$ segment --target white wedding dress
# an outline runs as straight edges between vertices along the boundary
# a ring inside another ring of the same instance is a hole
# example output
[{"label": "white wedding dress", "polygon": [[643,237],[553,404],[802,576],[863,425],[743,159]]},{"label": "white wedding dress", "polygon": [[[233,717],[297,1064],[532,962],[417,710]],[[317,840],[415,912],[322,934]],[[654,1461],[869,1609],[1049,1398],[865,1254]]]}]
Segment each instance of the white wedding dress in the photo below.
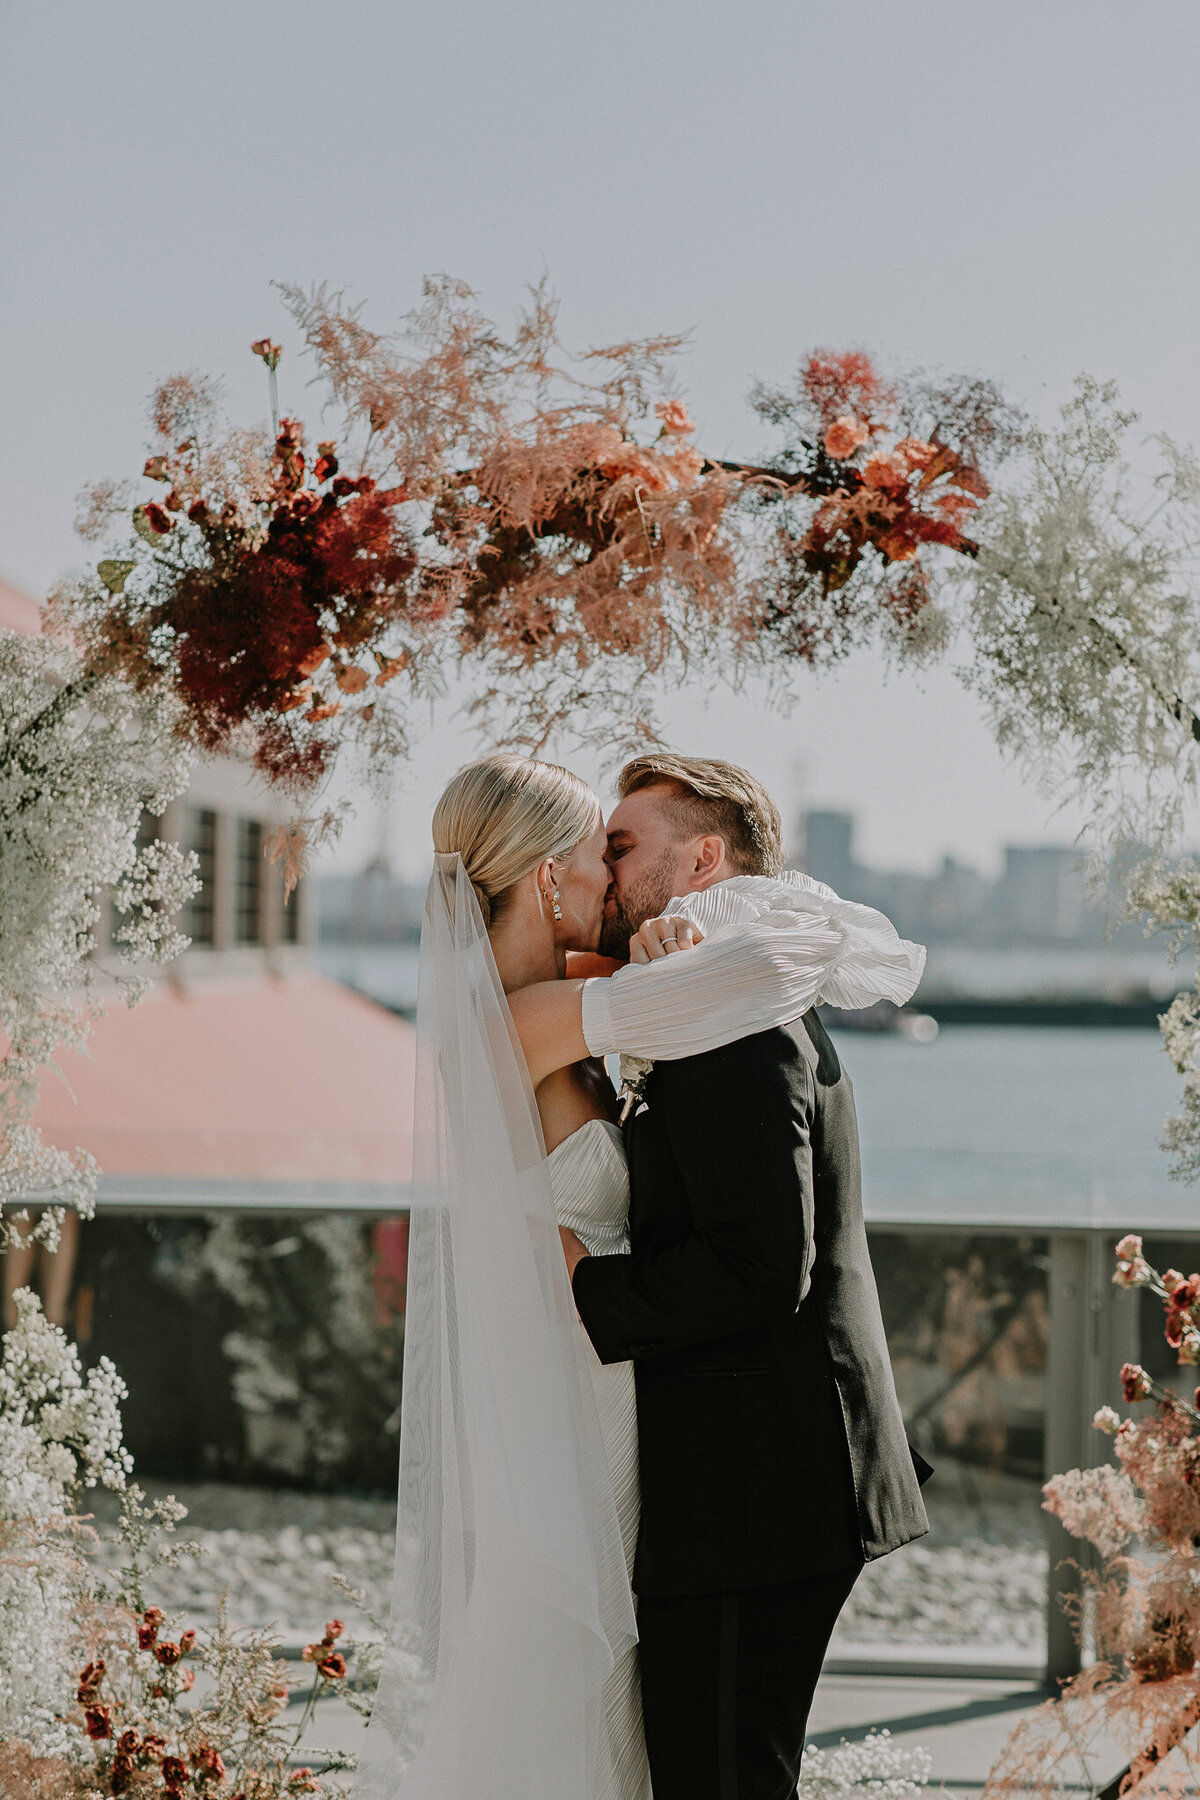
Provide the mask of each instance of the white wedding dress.
[{"label": "white wedding dress", "polygon": [[[564,1140],[546,1158],[558,1223],[571,1229],[593,1256],[628,1253],[629,1178],[621,1130],[609,1121],[592,1118]],[[639,1519],[638,1445],[633,1363],[602,1364],[580,1324],[612,1483],[627,1570],[631,1576]],[[634,1643],[616,1662],[603,1690],[604,1717],[611,1751],[614,1793],[621,1800],[650,1800],[651,1788],[643,1730],[637,1648]]]},{"label": "white wedding dress", "polygon": [[[438,855],[427,893],[422,938],[396,1556],[378,1687],[353,1785],[355,1800],[651,1800],[630,1584],[640,1505],[633,1364],[601,1365],[575,1311],[555,1221],[570,1227],[593,1254],[626,1254],[629,1181],[620,1130],[592,1119],[546,1155],[533,1091],[472,884],[458,855]],[[885,918],[791,872],[778,879],[739,878],[675,902],[706,934],[698,949],[584,984],[582,1034],[593,1056],[620,1052],[642,1059],[689,1057],[796,1017],[820,998],[846,1007],[911,997],[925,952],[900,940]]]}]

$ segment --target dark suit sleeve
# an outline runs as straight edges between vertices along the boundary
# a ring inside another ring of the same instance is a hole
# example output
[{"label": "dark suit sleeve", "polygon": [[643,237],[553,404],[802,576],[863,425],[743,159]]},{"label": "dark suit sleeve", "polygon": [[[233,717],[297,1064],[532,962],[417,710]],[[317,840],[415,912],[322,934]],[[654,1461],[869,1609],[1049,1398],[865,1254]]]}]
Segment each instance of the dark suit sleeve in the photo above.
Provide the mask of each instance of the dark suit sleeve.
[{"label": "dark suit sleeve", "polygon": [[584,1258],[576,1267],[573,1286],[577,1308],[602,1362],[610,1363],[714,1340],[770,1324],[794,1312],[806,1290],[813,1243],[813,1203],[810,1137],[814,1090],[811,1070],[789,1033],[773,1029],[679,1062],[657,1065],[652,1105],[664,1108],[669,1141],[689,1198],[693,1228],[687,1236],[642,1254]]}]

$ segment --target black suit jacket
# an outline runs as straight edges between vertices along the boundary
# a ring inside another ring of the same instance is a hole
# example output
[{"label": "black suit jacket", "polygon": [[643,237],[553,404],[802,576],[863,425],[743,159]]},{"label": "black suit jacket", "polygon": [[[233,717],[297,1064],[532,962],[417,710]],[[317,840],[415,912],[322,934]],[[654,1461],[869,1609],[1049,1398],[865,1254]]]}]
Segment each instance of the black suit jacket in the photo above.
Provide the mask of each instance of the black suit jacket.
[{"label": "black suit jacket", "polygon": [[851,1085],[820,1022],[812,1012],[794,1022],[692,1058],[656,1063],[626,1137],[631,1169],[631,1256],[589,1257],[576,1266],[573,1294],[601,1361],[636,1363],[642,1508],[634,1587],[647,1596],[726,1590],[793,1580],[875,1558],[926,1532],[928,1525],[895,1391],[862,1217],[858,1141]]}]

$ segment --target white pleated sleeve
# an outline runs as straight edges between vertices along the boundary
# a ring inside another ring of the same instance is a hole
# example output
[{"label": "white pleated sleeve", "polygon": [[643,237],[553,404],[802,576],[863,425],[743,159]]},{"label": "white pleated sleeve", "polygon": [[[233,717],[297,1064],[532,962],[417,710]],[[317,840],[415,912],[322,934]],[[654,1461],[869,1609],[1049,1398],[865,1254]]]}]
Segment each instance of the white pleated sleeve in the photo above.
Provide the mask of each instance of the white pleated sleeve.
[{"label": "white pleated sleeve", "polygon": [[778,877],[738,877],[697,894],[672,899],[664,911],[692,919],[705,935],[700,946],[647,964],[631,964],[611,977],[590,979],[583,988],[582,1021],[584,1038],[593,1055],[619,1053],[649,1059],[677,1060],[790,1021],[818,1002],[855,1010],[885,999],[903,1005],[914,993],[924,969],[925,948],[900,938],[889,920],[876,909],[842,900],[833,890],[794,870]]}]

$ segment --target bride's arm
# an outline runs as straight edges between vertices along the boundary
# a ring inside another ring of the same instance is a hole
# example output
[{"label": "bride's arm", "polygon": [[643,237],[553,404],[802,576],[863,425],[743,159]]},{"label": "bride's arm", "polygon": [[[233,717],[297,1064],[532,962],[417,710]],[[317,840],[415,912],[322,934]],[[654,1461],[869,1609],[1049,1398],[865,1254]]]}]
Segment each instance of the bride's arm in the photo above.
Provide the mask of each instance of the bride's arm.
[{"label": "bride's arm", "polygon": [[[534,1088],[553,1071],[596,1055],[584,1035],[585,988],[606,986],[611,977],[607,975],[535,983],[507,995],[509,1007]],[[702,931],[688,918],[665,915],[645,923],[630,945],[641,966],[652,958],[665,960],[667,953],[661,939],[671,937],[671,956],[701,943]],[[599,959],[570,957],[568,963],[594,961]]]},{"label": "bride's arm", "polygon": [[[631,963],[611,978],[538,983],[509,995],[509,1004],[534,1087],[553,1071],[588,1057],[619,1051],[652,1059],[678,1060],[792,1020],[813,1004],[843,945],[844,933],[821,917],[810,914],[735,926],[697,944],[691,921],[671,919],[684,953],[664,954],[645,964]],[[650,921],[642,931],[654,933],[661,921]]]}]

